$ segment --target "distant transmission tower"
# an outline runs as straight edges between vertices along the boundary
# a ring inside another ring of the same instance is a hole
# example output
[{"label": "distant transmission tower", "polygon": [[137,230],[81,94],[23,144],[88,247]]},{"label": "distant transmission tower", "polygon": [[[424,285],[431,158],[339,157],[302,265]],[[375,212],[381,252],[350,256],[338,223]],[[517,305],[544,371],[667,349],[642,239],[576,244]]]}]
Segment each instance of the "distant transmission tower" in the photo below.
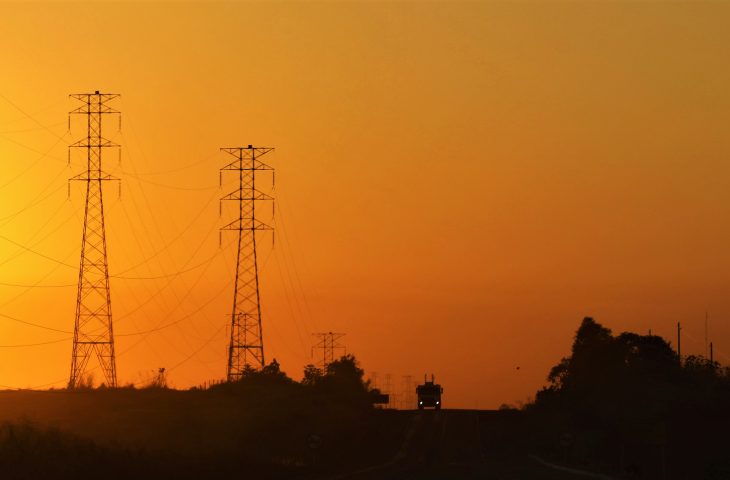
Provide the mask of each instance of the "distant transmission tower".
[{"label": "distant transmission tower", "polygon": [[315,333],[312,335],[319,339],[312,349],[322,350],[321,362],[316,363],[321,370],[326,370],[327,366],[335,360],[335,351],[341,351],[345,354],[345,346],[338,341],[346,335],[343,333],[337,333],[330,332],[326,333]]},{"label": "distant transmission tower", "polygon": [[256,189],[256,171],[273,171],[272,167],[261,162],[259,158],[274,150],[273,148],[246,146],[220,149],[236,158],[221,169],[221,177],[223,171],[238,171],[239,183],[238,189],[220,199],[238,202],[238,217],[220,229],[238,231],[238,243],[236,273],[231,321],[230,339],[227,369],[227,379],[230,383],[241,378],[246,368],[262,368],[265,364],[259,286],[256,240],[256,230],[272,230],[272,227],[260,221],[256,216],[256,205],[258,201],[270,201],[274,198]]},{"label": "distant transmission tower", "polygon": [[389,408],[396,408],[396,396],[393,390],[392,379],[392,375],[389,373],[385,374],[385,379],[384,384],[381,392],[389,395],[389,401],[386,407]]},{"label": "distant transmission tower", "polygon": [[78,287],[69,388],[76,388],[83,379],[90,357],[96,356],[106,385],[110,387],[117,387],[115,356],[104,214],[102,181],[118,180],[102,170],[102,152],[104,148],[114,148],[120,146],[102,136],[103,115],[121,114],[110,106],[111,101],[118,98],[119,94],[103,94],[98,91],[92,94],[74,94],[69,96],[80,102],[80,106],[69,113],[87,116],[87,136],[74,143],[69,148],[85,149],[87,159],[87,170],[69,179],[69,181],[80,181],[86,183],[86,196]]},{"label": "distant transmission tower", "polygon": [[413,409],[415,406],[415,385],[412,375],[404,375],[402,378],[402,385],[401,402],[400,409]]}]

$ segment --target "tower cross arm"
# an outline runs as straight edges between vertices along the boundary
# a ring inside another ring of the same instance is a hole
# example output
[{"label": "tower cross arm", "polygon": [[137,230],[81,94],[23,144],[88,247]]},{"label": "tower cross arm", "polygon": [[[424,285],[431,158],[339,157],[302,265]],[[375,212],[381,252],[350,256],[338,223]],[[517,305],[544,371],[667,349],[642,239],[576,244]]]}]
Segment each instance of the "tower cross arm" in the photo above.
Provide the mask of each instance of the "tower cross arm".
[{"label": "tower cross arm", "polygon": [[69,178],[68,181],[88,181],[92,180],[111,181],[121,181],[119,178],[105,172],[101,172],[99,176],[90,176],[87,171],[74,176]]},{"label": "tower cross arm", "polygon": [[262,156],[272,151],[274,151],[274,147],[257,147],[249,146],[247,147],[223,147],[219,150],[228,153],[236,157],[242,156],[250,158],[254,156]]},{"label": "tower cross arm", "polygon": [[237,160],[230,163],[220,169],[222,171],[246,171],[257,170],[255,171],[264,170],[274,170],[274,168],[269,165],[262,162],[257,159],[243,158],[242,160],[247,161],[253,160],[253,165],[241,165],[241,160],[242,159]]},{"label": "tower cross arm", "polygon": [[254,190],[252,194],[246,196],[242,195],[240,191],[237,190],[226,195],[220,198],[221,201],[227,200],[240,201],[259,201],[264,200],[269,201],[273,201],[274,199],[272,196],[258,190]]},{"label": "tower cross arm", "polygon": [[112,141],[105,138],[96,139],[97,143],[90,142],[88,138],[84,138],[70,145],[69,144],[69,148],[92,148],[99,147],[103,148],[116,147],[120,147],[120,145]]},{"label": "tower cross arm", "polygon": [[[243,221],[241,219],[237,219],[222,227],[219,229],[227,231],[231,230],[235,231],[244,230],[272,230],[274,228],[254,218],[253,226],[250,225],[252,219],[248,218],[244,218]],[[243,222],[247,222],[244,226]]]},{"label": "tower cross arm", "polygon": [[[96,93],[90,94],[71,94],[69,97],[77,100],[83,104],[68,113],[73,114],[88,114],[92,113],[111,114],[117,114],[121,113],[120,111],[115,109],[107,103],[121,96],[120,94]],[[97,96],[99,100],[92,103],[90,99]]]}]

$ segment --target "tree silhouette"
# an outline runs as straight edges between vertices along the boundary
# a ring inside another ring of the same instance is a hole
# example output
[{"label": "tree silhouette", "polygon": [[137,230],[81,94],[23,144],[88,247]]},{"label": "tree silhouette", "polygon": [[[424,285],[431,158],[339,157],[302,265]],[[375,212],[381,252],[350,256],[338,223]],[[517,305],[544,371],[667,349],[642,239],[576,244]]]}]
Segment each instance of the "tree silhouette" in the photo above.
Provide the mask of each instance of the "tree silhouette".
[{"label": "tree silhouette", "polygon": [[304,369],[304,376],[301,382],[302,385],[307,386],[312,386],[316,385],[320,381],[323,376],[323,373],[321,369],[312,364],[307,364]]},{"label": "tree silhouette", "polygon": [[[602,462],[618,461],[611,452],[629,452],[633,462],[650,470],[659,468],[655,459],[659,449],[680,449],[687,454],[680,459],[669,461],[679,468],[692,465],[691,457],[697,463],[717,449],[716,444],[728,445],[727,441],[719,442],[702,432],[725,431],[725,428],[712,428],[719,424],[730,426],[730,377],[727,370],[701,356],[689,356],[680,364],[669,342],[660,337],[626,332],[614,336],[609,329],[586,316],[576,332],[570,356],[564,358],[549,371],[548,379],[549,385],[538,392],[535,402],[527,408],[547,432],[546,443],[553,445],[560,444],[561,435],[572,438],[570,448],[585,461],[597,462],[596,457],[605,457]],[[678,478],[700,478],[692,474]],[[625,462],[623,453],[619,465]]]},{"label": "tree silhouette", "polygon": [[328,364],[325,372],[323,376],[315,380],[315,385],[321,389],[321,391],[328,395],[337,397],[345,401],[361,405],[371,405],[371,396],[369,392],[369,383],[363,380],[364,374],[364,370],[359,367],[359,363],[354,356],[348,354]]}]

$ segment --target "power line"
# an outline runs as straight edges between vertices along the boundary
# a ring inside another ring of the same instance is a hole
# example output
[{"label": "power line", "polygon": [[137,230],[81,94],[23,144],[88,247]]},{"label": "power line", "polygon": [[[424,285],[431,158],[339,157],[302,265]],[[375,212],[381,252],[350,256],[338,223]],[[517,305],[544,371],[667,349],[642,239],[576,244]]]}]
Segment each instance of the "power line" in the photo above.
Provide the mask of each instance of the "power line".
[{"label": "power line", "polygon": [[40,257],[56,263],[73,269],[77,269],[77,266],[72,265],[45,254],[26,246],[7,237],[3,235],[0,235],[0,239],[5,240],[5,241],[17,246],[22,249],[26,251],[34,254]]},{"label": "power line", "polygon": [[226,326],[227,325],[223,325],[217,329],[213,335],[209,338],[197,349],[192,352],[186,357],[181,361],[169,368],[168,372],[178,368],[180,366],[188,361],[194,357],[198,354],[215,339]]},{"label": "power line", "polygon": [[66,122],[59,122],[51,125],[38,127],[30,128],[15,130],[8,130],[0,131],[0,134],[5,135],[10,134],[21,133],[25,133],[37,131],[42,130],[46,130],[47,128],[56,127],[64,124]]},{"label": "power line", "polygon": [[[194,287],[189,288],[182,296],[179,296],[170,279],[166,285],[171,287],[170,291],[175,298],[172,310],[168,307],[165,314],[168,315],[176,310],[187,300],[194,298],[190,294]],[[146,205],[146,211],[153,212],[152,207],[143,187],[143,182],[138,182],[142,198]],[[159,226],[161,222],[155,220],[152,223],[160,240],[168,244],[171,242],[166,242],[166,237],[163,235]],[[146,222],[140,222],[147,236],[148,241],[152,244],[151,236]],[[209,264],[205,264],[205,266],[197,280],[193,283],[193,287],[200,281],[207,270]],[[142,218],[140,211],[134,196],[132,198],[132,204],[138,215]],[[208,237],[207,235],[202,241],[200,246],[189,257],[191,261],[194,258],[199,248],[201,248]],[[170,253],[169,248],[163,248],[162,251],[168,255],[170,261],[177,261]],[[184,331],[175,326],[183,335],[183,339],[187,345],[187,348],[192,348],[185,335]],[[197,329],[194,323],[192,325],[197,339],[202,335]],[[185,277],[180,276],[180,284],[185,288],[187,288]],[[138,172],[133,160],[129,162],[134,173]],[[136,139],[136,133],[133,126],[129,127]],[[209,321],[203,311],[202,316],[204,320]],[[133,155],[128,155],[130,159],[133,159]],[[211,230],[212,231],[216,225],[212,225]],[[161,296],[160,300],[165,300]],[[210,368],[206,363],[206,368]],[[144,157],[144,152],[141,153]],[[138,246],[140,244],[137,240]],[[137,238],[135,235],[135,241]],[[126,216],[126,208],[125,213]]]},{"label": "power line", "polygon": [[[288,228],[285,219],[286,215],[284,212],[284,208],[277,198],[275,202],[277,209],[280,213],[277,218],[278,218],[281,224],[281,232],[286,249],[283,253],[284,260],[286,268],[286,252],[288,251],[294,276],[300,291],[300,293],[304,307],[310,319],[316,326],[318,322],[316,318],[312,313],[305,290],[303,286],[295,258],[294,251],[289,240],[289,231],[292,231],[295,237],[297,233],[293,230]],[[294,288],[295,286],[292,281],[292,291],[294,294]],[[289,277],[290,273],[286,273]]]},{"label": "power line", "polygon": [[201,160],[195,161],[189,164],[171,169],[154,171],[155,172],[134,172],[132,175],[136,177],[145,176],[167,175],[168,174],[180,172],[210,161],[215,155],[211,154],[208,157]]},{"label": "power line", "polygon": [[37,149],[29,146],[10,138],[6,135],[0,134],[0,138],[1,137],[7,141],[21,147],[25,149],[41,155],[45,158],[50,158],[63,163],[67,163],[67,161],[59,157],[52,156],[47,154],[47,153]]},{"label": "power line", "polygon": [[27,284],[4,282],[0,282],[0,286],[12,287],[27,288],[59,288],[72,287],[77,285],[72,283],[66,284]]},{"label": "power line", "polygon": [[27,112],[4,95],[0,93],[0,97],[14,108],[38,125],[41,129],[45,130],[55,137],[61,140],[64,138],[60,136],[53,131],[47,126],[38,121],[35,117]]},{"label": "power line", "polygon": [[[220,254],[216,253],[210,257],[203,261],[195,265],[172,273],[153,276],[130,276],[111,274],[108,276],[111,278],[126,280],[152,280],[169,278],[178,276],[185,273],[195,270],[207,264]],[[0,239],[4,240],[28,252],[58,264],[75,270],[78,267],[58,259],[45,254],[34,249],[26,246],[5,236],[0,234]],[[8,286],[24,286],[22,285],[16,285],[8,284]],[[139,266],[143,264],[137,264],[135,268]],[[64,284],[59,286],[69,286]]]},{"label": "power line", "polygon": [[72,337],[67,337],[60,339],[51,341],[35,343],[23,344],[0,345],[0,348],[20,348],[31,347],[42,346],[64,342],[72,340]]},{"label": "power line", "polygon": [[213,190],[218,189],[218,186],[214,185],[202,187],[186,187],[166,184],[149,180],[142,178],[138,175],[122,170],[120,171],[129,176],[134,177],[137,181],[147,183],[159,187],[170,189],[188,191],[198,191]]},{"label": "power line", "polygon": [[4,183],[0,185],[0,189],[4,188],[11,184],[24,175],[49,155],[52,150],[62,142],[63,137],[59,137],[54,143],[47,151],[43,153],[35,160],[29,164],[26,168]]},{"label": "power line", "polygon": [[194,310],[188,313],[182,317],[166,324],[160,325],[144,331],[125,333],[117,333],[116,336],[121,337],[143,335],[147,335],[167,328],[177,324],[191,317],[202,310],[207,306],[217,299],[230,287],[230,283],[226,283],[222,289],[207,301]]},{"label": "power line", "polygon": [[[200,211],[192,217],[191,221],[173,238],[162,247],[146,258],[142,261],[120,272],[115,276],[118,278],[124,278],[121,276],[141,266],[146,264],[151,260],[155,258],[164,252],[168,251],[170,247],[195,225],[208,207],[209,207],[218,195],[214,193]],[[162,276],[157,278],[163,278]]]},{"label": "power line", "polygon": [[221,254],[217,252],[201,262],[190,267],[184,268],[173,273],[154,276],[136,276],[114,275],[110,275],[110,278],[126,280],[153,280],[173,278],[197,269],[209,264],[213,260]]},{"label": "power line", "polygon": [[51,185],[55,184],[57,179],[61,177],[66,170],[65,166],[43,190],[28,204],[19,210],[0,218],[0,222],[3,222],[2,226],[7,225],[11,221],[20,215],[40,204],[62,189],[62,185],[50,192],[46,196],[39,198]]},{"label": "power line", "polygon": [[31,322],[24,320],[2,313],[0,313],[0,317],[17,322],[23,324],[51,331],[69,334],[73,332],[65,330],[58,329]]}]

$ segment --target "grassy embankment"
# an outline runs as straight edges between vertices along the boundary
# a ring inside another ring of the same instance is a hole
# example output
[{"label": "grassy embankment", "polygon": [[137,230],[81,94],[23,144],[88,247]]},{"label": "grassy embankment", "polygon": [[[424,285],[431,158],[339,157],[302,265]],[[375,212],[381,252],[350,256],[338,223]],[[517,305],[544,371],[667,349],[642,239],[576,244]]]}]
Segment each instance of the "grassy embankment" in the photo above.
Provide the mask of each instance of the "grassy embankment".
[{"label": "grassy embankment", "polygon": [[[66,391],[0,391],[0,467],[4,478],[38,478],[51,475],[71,476],[95,468],[104,469],[113,478],[160,478],[240,476],[242,469],[261,478],[316,477],[325,473],[346,471],[388,459],[398,449],[408,416],[397,412],[372,409],[364,396],[365,388],[350,390],[332,384],[304,385],[281,377],[273,381],[261,379],[233,384],[222,384],[206,390],[136,389],[127,388]],[[312,434],[322,438],[318,449],[309,447]]]}]

